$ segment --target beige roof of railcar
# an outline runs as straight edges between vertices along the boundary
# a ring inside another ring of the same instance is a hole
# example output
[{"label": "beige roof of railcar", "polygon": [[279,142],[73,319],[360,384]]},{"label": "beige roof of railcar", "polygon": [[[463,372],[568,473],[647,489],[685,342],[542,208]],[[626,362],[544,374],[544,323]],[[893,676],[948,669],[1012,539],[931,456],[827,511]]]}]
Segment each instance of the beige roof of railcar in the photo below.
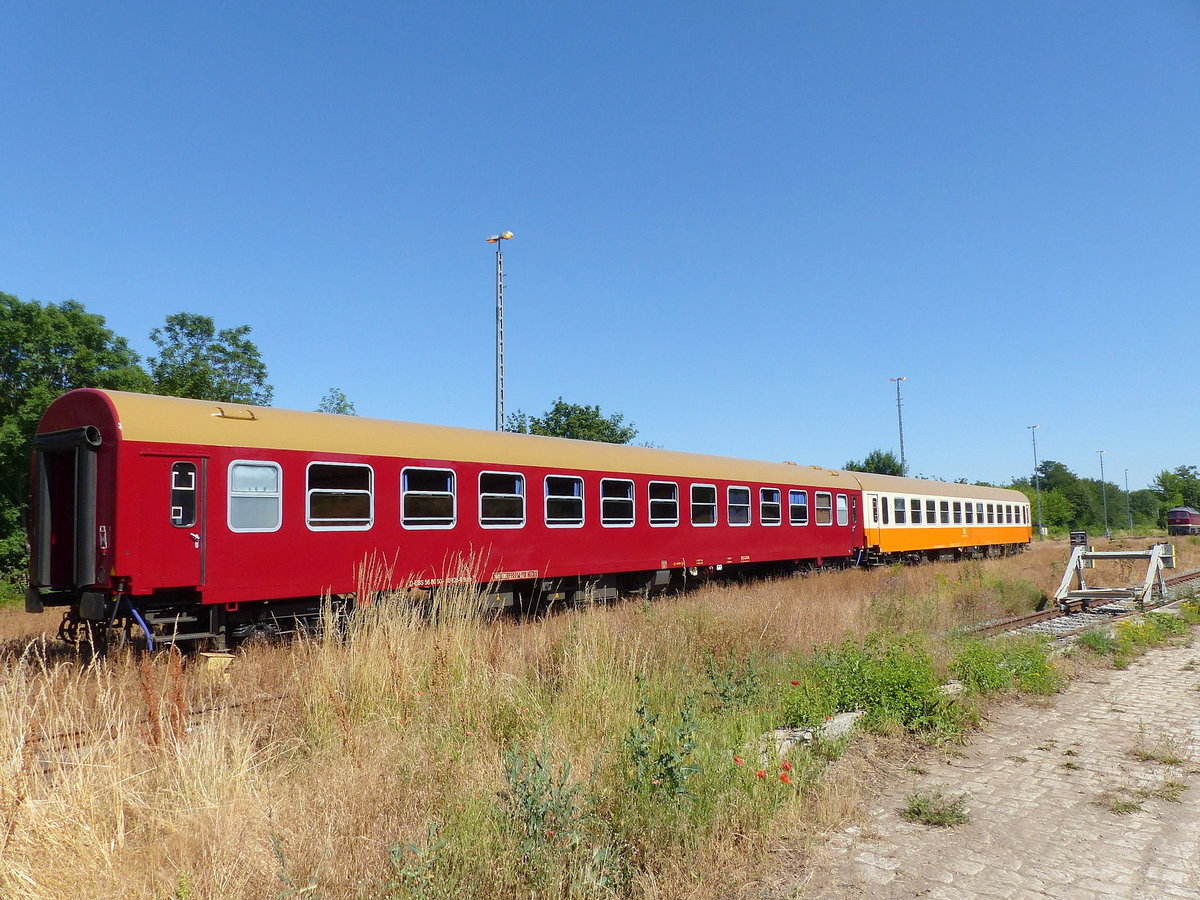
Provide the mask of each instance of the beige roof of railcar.
[{"label": "beige roof of railcar", "polygon": [[851,473],[785,463],[772,463],[631,446],[289,410],[110,391],[104,391],[116,408],[124,439],[146,442],[398,457],[491,464],[498,468],[527,466],[554,469],[614,472],[695,479],[744,481],[762,484],[797,484],[853,490],[857,486]]},{"label": "beige roof of railcar", "polygon": [[858,480],[864,490],[892,494],[933,494],[938,496],[970,498],[974,500],[993,500],[1011,503],[1016,502],[1027,502],[1028,498],[1018,490],[956,483],[951,483],[868,473],[848,473]]}]

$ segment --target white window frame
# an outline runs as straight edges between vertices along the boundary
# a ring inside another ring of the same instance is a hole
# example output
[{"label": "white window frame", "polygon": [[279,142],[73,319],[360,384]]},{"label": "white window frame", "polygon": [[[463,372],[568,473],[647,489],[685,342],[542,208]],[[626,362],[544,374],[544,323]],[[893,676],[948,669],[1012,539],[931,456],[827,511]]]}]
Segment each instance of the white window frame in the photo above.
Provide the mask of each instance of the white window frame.
[{"label": "white window frame", "polygon": [[[805,489],[794,489],[790,488],[788,491],[788,505],[789,509],[788,514],[789,525],[797,527],[805,527],[810,524],[811,520],[809,501],[809,492]],[[804,516],[803,520],[798,520],[793,517],[793,509],[797,507],[803,507],[804,512]],[[803,499],[803,503],[793,503],[793,494],[799,495]]]},{"label": "white window frame", "polygon": [[[831,527],[834,522],[834,506],[833,493],[828,491],[815,491],[814,495],[813,518],[814,523],[819,527]],[[821,523],[819,513],[823,510],[828,512],[829,521]],[[820,504],[820,498],[827,498],[827,506],[823,507]]]},{"label": "white window frame", "polygon": [[[447,530],[452,529],[456,526],[458,509],[457,500],[457,472],[453,469],[441,467],[425,466],[406,466],[401,469],[400,516],[401,526],[406,530]],[[449,496],[451,500],[451,521],[447,524],[409,524],[404,516],[405,499],[408,495],[431,496]],[[405,490],[405,479],[408,473],[413,471],[422,472],[450,473],[450,491],[429,491]]]},{"label": "white window frame", "polygon": [[[548,528],[558,528],[577,529],[583,527],[586,519],[585,490],[584,480],[581,476],[561,474],[547,474],[544,480],[544,521]],[[549,506],[551,498],[561,500],[578,500],[579,512],[578,521],[561,518],[557,520],[551,520]],[[579,490],[579,494],[551,494],[549,482],[552,478],[571,481],[577,484]]]},{"label": "white window frame", "polygon": [[[375,484],[373,467],[366,464],[324,460],[312,460],[307,464],[305,474],[305,522],[308,530],[317,532],[338,531],[366,531],[373,527],[375,510],[374,503]],[[311,502],[314,494],[366,494],[368,498],[368,518],[366,524],[319,524],[323,522],[339,523],[344,520],[328,519],[318,519],[316,525],[311,517]],[[368,472],[368,487],[365,491],[360,489],[344,490],[337,490],[322,488],[313,489],[310,485],[310,474],[313,466],[323,466],[364,469]]]},{"label": "white window frame", "polygon": [[[480,527],[485,529],[506,530],[515,530],[524,528],[528,518],[528,506],[526,492],[527,480],[524,474],[519,472],[491,470],[480,471],[477,481],[478,517]],[[521,501],[521,519],[519,523],[508,522],[488,523],[484,522],[483,505],[484,498],[508,498],[519,497]],[[496,475],[513,477],[519,480],[520,492],[516,494],[508,493],[483,492],[482,480],[485,475]]]},{"label": "white window frame", "polygon": [[[647,487],[648,520],[650,527],[678,527],[680,506],[679,495],[679,486],[677,482],[661,481],[650,481]],[[674,520],[662,520],[656,521],[654,517],[654,507],[656,503],[660,504],[667,503],[673,503],[674,511]],[[654,498],[651,493],[656,485],[663,486],[670,486],[673,490],[674,496],[673,500],[667,500],[663,498]]]},{"label": "white window frame", "polygon": [[849,496],[843,493],[837,493],[835,500],[835,517],[836,524],[840,527],[848,527],[850,523]]},{"label": "white window frame", "polygon": [[[782,492],[780,488],[774,487],[759,487],[759,523],[764,526],[771,527],[781,526],[782,521]],[[776,509],[775,519],[768,518],[764,513],[764,507],[774,505]],[[774,492],[774,500],[767,499],[765,495]]]},{"label": "white window frame", "polygon": [[[600,506],[601,526],[605,528],[633,528],[636,523],[636,485],[632,479],[624,478],[610,478],[601,478],[600,491]],[[630,508],[630,516],[629,521],[608,521],[605,514],[605,499],[609,500],[628,501]],[[605,497],[605,486],[608,482],[628,485],[628,497]]]},{"label": "white window frame", "polygon": [[[705,483],[690,483],[689,488],[689,521],[693,527],[715,527],[719,522],[719,493],[715,484]],[[694,512],[697,507],[695,500],[695,488],[706,488],[711,490],[713,499],[711,504],[707,503],[698,504],[702,507],[712,507],[713,522],[696,522]]]},{"label": "white window frame", "polygon": [[[230,461],[227,471],[227,525],[230,531],[236,533],[272,533],[280,530],[283,522],[282,498],[283,494],[283,470],[280,464],[272,461],[244,459]],[[234,500],[240,498],[262,498],[271,497],[277,500],[276,507],[278,513],[277,524],[272,528],[242,527],[235,527],[232,522],[232,514],[234,507]],[[277,475],[277,490],[273,492],[235,491],[232,486],[234,468],[240,465],[275,468]]]},{"label": "white window frame", "polygon": [[[732,485],[727,487],[727,522],[732,527],[749,527],[753,522],[752,499],[752,492],[748,486]],[[745,503],[734,504],[732,496],[734,491],[745,491]],[[733,512],[735,508],[739,510],[745,509],[745,521],[734,521]]]}]

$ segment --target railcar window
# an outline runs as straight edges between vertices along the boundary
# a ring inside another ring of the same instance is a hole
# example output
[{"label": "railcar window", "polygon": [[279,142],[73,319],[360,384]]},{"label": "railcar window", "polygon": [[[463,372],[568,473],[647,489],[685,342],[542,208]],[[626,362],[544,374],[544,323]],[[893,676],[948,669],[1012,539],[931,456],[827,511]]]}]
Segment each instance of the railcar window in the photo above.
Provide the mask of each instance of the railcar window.
[{"label": "railcar window", "polygon": [[728,504],[728,524],[736,526],[745,526],[751,523],[750,489],[746,487],[730,487],[727,494]]},{"label": "railcar window", "polygon": [[368,466],[353,464],[311,463],[307,471],[307,524],[311,529],[334,530],[363,530],[371,527],[373,515],[372,469]]},{"label": "railcar window", "polygon": [[403,468],[401,475],[401,512],[402,526],[409,529],[442,529],[454,527],[456,520],[455,474],[452,470],[416,468]]},{"label": "railcar window", "polygon": [[781,524],[781,492],[774,488],[760,488],[759,522],[763,525],[773,526]]},{"label": "railcar window", "polygon": [[714,526],[717,522],[717,488],[712,485],[692,484],[690,491],[691,500],[690,509],[691,523],[695,526]]},{"label": "railcar window", "polygon": [[895,521],[897,525],[902,525],[906,524],[906,505],[905,498],[901,497],[894,497],[894,507]]},{"label": "railcar window", "polygon": [[635,520],[634,497],[634,485],[632,481],[623,479],[601,479],[601,524],[606,527],[631,527]]},{"label": "railcar window", "polygon": [[910,516],[912,524],[922,524],[922,504],[920,499],[912,498],[910,500]]},{"label": "railcar window", "polygon": [[940,515],[940,522],[943,524],[950,524],[950,501],[940,501],[939,509]]},{"label": "railcar window", "polygon": [[521,528],[525,522],[525,480],[523,475],[515,473],[483,472],[479,478],[479,513],[481,526],[488,528]]},{"label": "railcar window", "polygon": [[953,520],[954,524],[962,524],[963,520],[962,515],[962,505],[961,501],[955,501],[953,504]]},{"label": "railcar window", "polygon": [[679,517],[678,484],[669,482],[650,482],[648,487],[649,507],[649,521],[651,526],[660,527],[672,527],[678,525]]},{"label": "railcar window", "polygon": [[808,491],[792,490],[789,493],[789,521],[791,525],[798,526],[807,525],[809,520],[808,505]]},{"label": "railcar window", "polygon": [[194,526],[197,517],[196,464],[188,462],[175,462],[171,467],[170,520],[173,526],[182,528]]},{"label": "railcar window", "polygon": [[1013,508],[1011,504],[1006,504],[1006,524],[1013,524]]},{"label": "railcar window", "polygon": [[583,479],[575,476],[547,476],[545,480],[545,520],[548,527],[581,527],[584,521]]},{"label": "railcar window", "polygon": [[990,503],[986,505],[987,515],[987,524],[995,524],[994,505]]},{"label": "railcar window", "polygon": [[884,525],[889,525],[889,501],[886,496],[882,498],[882,521]]},{"label": "railcar window", "polygon": [[848,497],[844,494],[838,494],[836,498],[836,503],[837,525],[844,526],[849,525]]},{"label": "railcar window", "polygon": [[871,517],[871,523],[877,525],[879,522],[879,497],[871,497],[871,508],[872,512]]},{"label": "railcar window", "polygon": [[938,523],[936,506],[936,502],[932,500],[927,500],[925,504],[925,509],[926,515],[925,519],[926,523],[932,525]]},{"label": "railcar window", "polygon": [[976,523],[981,525],[984,524],[984,504],[981,502],[976,504]]},{"label": "railcar window", "polygon": [[228,525],[233,532],[272,532],[280,529],[282,500],[281,487],[282,475],[280,466],[275,463],[236,461],[230,464],[229,482]]},{"label": "railcar window", "polygon": [[974,524],[974,505],[971,501],[964,504],[965,520],[965,524]]},{"label": "railcar window", "polygon": [[833,521],[833,500],[831,492],[816,492],[814,498],[814,520],[816,525],[821,526],[831,525]]}]

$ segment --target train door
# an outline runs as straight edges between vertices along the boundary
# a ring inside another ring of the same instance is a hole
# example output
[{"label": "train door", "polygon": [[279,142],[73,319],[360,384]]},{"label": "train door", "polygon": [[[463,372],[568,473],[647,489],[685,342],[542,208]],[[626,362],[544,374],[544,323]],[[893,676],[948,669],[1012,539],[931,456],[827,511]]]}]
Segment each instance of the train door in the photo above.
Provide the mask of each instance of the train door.
[{"label": "train door", "polygon": [[868,548],[880,546],[881,542],[880,536],[882,524],[888,513],[886,506],[887,499],[874,492],[864,492],[863,496],[865,508],[864,515],[864,531],[865,543]]},{"label": "train door", "polygon": [[155,456],[144,457],[147,468],[142,509],[145,560],[138,586],[147,588],[201,587],[204,583],[206,563],[206,495],[207,457]]}]

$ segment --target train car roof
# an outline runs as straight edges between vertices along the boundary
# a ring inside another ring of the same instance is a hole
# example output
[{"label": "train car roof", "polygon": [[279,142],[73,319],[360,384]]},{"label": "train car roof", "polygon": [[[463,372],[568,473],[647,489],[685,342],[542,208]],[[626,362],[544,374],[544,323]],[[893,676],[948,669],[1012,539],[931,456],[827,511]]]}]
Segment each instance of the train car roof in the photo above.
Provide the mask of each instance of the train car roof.
[{"label": "train car roof", "polygon": [[812,466],[757,461],[632,446],[310,412],[84,388],[64,395],[54,405],[71,404],[72,394],[102,395],[114,411],[123,439],[152,443],[295,451],[493,464],[498,468],[523,466],[703,479],[740,480],[757,483],[799,484],[854,491],[857,487],[853,474]]},{"label": "train car roof", "polygon": [[855,472],[850,474],[856,477],[864,490],[892,494],[936,494],[940,496],[969,498],[977,500],[993,499],[1008,502],[1024,501],[1028,499],[1022,492],[1012,489],[957,483],[952,483],[869,473]]}]

